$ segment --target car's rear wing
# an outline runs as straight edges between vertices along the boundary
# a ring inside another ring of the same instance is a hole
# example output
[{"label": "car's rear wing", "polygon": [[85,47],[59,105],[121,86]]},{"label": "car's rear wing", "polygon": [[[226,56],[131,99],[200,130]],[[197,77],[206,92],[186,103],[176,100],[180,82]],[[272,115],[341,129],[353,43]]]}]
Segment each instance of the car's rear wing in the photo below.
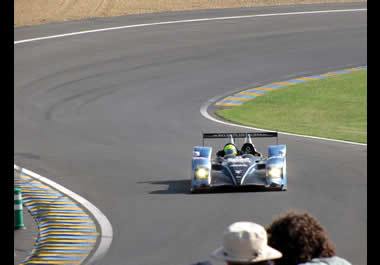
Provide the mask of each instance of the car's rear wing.
[{"label": "car's rear wing", "polygon": [[203,137],[204,139],[208,138],[211,139],[216,138],[214,139],[221,138],[228,138],[231,136],[234,138],[244,138],[248,135],[251,137],[256,137],[254,138],[261,137],[278,137],[278,133],[276,132],[256,132],[254,133],[203,133]]},{"label": "car's rear wing", "polygon": [[277,139],[277,144],[278,142],[278,134],[277,132],[273,132],[265,131],[266,132],[262,132],[238,133],[203,133],[202,131],[202,143],[204,146],[204,139],[220,139],[227,138],[231,139],[238,138],[244,138],[248,137],[255,138],[263,138],[276,137]]}]

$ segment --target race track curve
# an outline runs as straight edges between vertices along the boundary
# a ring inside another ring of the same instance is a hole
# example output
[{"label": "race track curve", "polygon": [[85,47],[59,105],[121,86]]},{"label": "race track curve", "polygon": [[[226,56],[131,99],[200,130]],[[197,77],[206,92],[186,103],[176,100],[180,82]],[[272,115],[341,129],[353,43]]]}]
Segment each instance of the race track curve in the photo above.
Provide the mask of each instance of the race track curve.
[{"label": "race track curve", "polygon": [[[367,265],[367,147],[292,136],[280,136],[280,142],[288,146],[288,192],[226,193],[189,195],[192,147],[201,143],[200,132],[235,131],[247,131],[207,120],[200,113],[201,105],[215,96],[272,82],[367,64],[367,11],[257,17],[202,21],[121,29],[17,44],[15,46],[14,137],[15,163],[49,178],[92,202],[105,214],[112,224],[114,235],[111,247],[104,258],[96,264],[161,265],[186,265],[209,259],[210,252],[220,246],[223,229],[233,221],[250,220],[266,225],[277,215],[289,209],[309,210],[325,226],[340,255],[357,265]],[[164,21],[322,10],[367,8],[365,4],[339,4],[333,5],[321,5],[181,12],[86,20],[20,28],[15,29],[15,41],[85,30]],[[255,142],[264,153],[267,144],[272,142],[264,140]]]}]

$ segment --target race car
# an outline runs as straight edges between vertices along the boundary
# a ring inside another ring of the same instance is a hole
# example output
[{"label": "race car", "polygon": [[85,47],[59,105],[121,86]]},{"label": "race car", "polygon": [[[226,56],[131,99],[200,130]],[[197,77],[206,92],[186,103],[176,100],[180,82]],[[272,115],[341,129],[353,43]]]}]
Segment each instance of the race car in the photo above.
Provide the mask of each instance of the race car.
[{"label": "race car", "polygon": [[[286,145],[278,145],[278,132],[255,132],[253,133],[202,133],[202,146],[196,146],[193,148],[192,163],[192,171],[190,192],[194,193],[202,191],[211,191],[220,187],[243,188],[257,188],[263,190],[272,190],[287,191],[286,162]],[[256,150],[256,148],[252,141],[252,138],[262,138],[265,137],[277,137],[276,145],[268,145],[268,156],[266,157]],[[212,158],[212,146],[204,146],[204,139],[220,139],[226,138],[228,140],[223,149],[216,152],[216,157]],[[244,143],[239,151],[235,143],[235,138],[245,138]]]}]

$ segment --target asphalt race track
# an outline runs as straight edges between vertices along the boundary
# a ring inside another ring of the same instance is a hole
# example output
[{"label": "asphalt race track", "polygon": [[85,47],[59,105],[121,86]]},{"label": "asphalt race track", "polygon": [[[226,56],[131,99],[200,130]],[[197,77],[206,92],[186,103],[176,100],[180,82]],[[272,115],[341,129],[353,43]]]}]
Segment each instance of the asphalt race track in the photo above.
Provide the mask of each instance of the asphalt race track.
[{"label": "asphalt race track", "polygon": [[[201,144],[201,132],[247,131],[207,120],[200,113],[201,105],[215,96],[272,82],[367,64],[367,11],[361,11],[226,19],[129,28],[16,44],[15,49],[14,134],[15,163],[47,177],[89,200],[101,210],[111,222],[114,234],[112,244],[106,255],[98,264],[158,265],[186,265],[209,259],[209,254],[221,244],[223,229],[233,221],[250,220],[266,225],[277,215],[289,209],[308,210],[320,220],[337,246],[338,254],[356,265],[367,265],[367,146],[281,135],[279,141],[288,147],[288,192],[250,192],[189,195],[192,147]],[[181,12],[89,20],[28,27],[15,29],[15,41],[85,30],[167,21],[305,11],[367,8],[365,4],[323,5]],[[270,141],[256,141],[258,149],[266,153],[266,146]]]}]

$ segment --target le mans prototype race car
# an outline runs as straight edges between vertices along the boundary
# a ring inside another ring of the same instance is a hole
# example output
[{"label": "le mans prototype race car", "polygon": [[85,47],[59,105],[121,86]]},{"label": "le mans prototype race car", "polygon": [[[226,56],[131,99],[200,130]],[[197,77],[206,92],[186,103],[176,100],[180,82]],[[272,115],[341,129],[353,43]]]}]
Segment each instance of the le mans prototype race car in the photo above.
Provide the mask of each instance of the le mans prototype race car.
[{"label": "le mans prototype race car", "polygon": [[[277,132],[257,132],[255,133],[203,133],[203,146],[195,146],[193,150],[192,163],[192,171],[190,192],[193,193],[203,191],[210,191],[218,187],[247,188],[247,187],[268,190],[276,190],[283,191],[287,190],[286,163],[286,145],[268,145],[268,156],[264,157],[261,153],[257,151],[252,141],[252,138],[269,137],[278,137]],[[219,139],[225,137],[228,141],[223,150],[216,152],[216,158],[212,159],[212,147],[208,146],[204,146],[204,139]],[[234,138],[245,138],[244,143],[239,151],[234,142]]]}]

